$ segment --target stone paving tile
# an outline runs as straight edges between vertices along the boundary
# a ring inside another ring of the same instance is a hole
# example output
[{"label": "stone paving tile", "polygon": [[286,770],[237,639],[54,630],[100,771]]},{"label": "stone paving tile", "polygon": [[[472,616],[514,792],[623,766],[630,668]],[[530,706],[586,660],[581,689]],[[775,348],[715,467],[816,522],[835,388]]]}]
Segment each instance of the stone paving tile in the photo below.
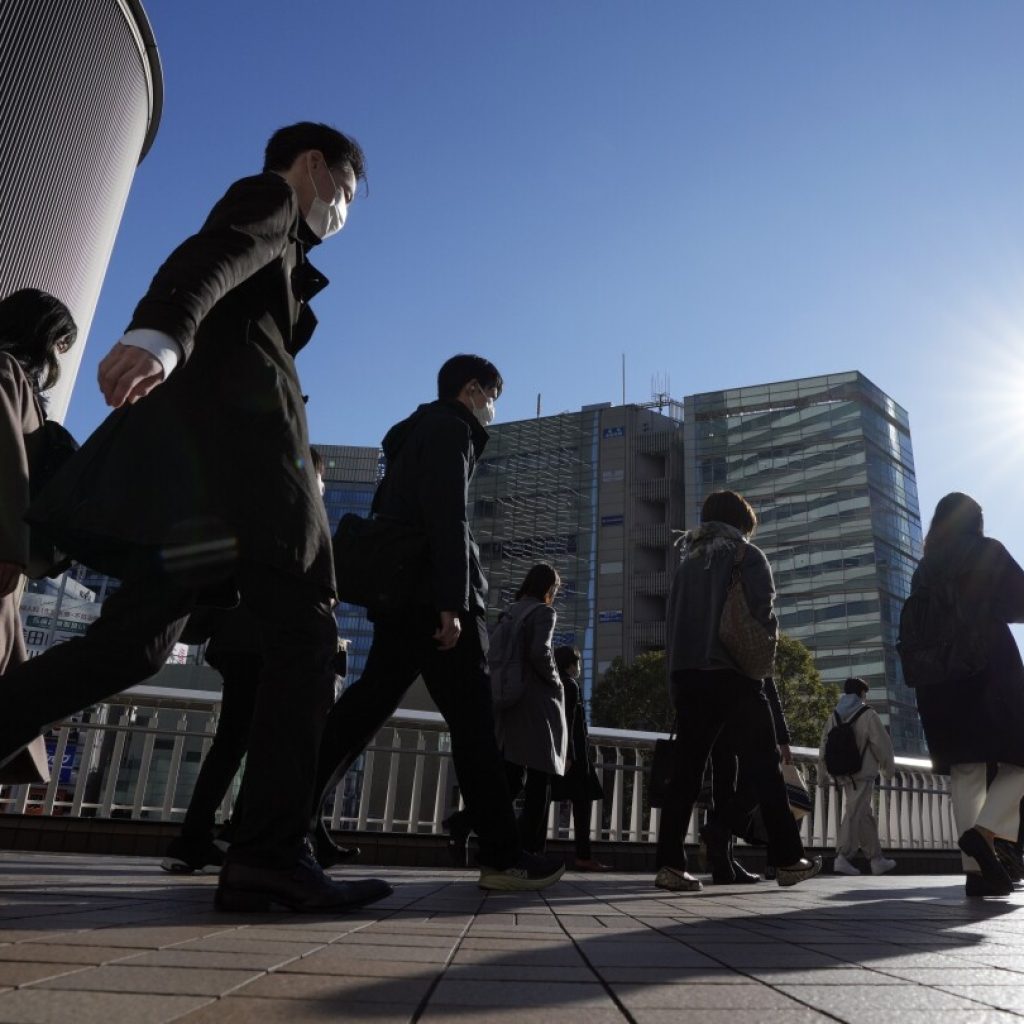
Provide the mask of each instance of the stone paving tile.
[{"label": "stone paving tile", "polygon": [[410,1024],[414,1010],[410,1005],[373,1003],[331,1005],[328,1010],[319,1000],[265,999],[234,996],[208,1005],[197,1011],[174,1019],[181,1024],[327,1024],[331,1022],[360,1022],[371,1021],[375,1024]]},{"label": "stone paving tile", "polygon": [[50,962],[94,965],[133,957],[138,955],[137,951],[129,948],[81,945],[50,944],[40,941],[0,947],[0,962],[15,961]]},{"label": "stone paving tile", "polygon": [[689,968],[634,966],[612,966],[606,965],[599,968],[598,972],[603,980],[614,987],[617,983],[624,984],[678,984],[682,985],[699,984],[755,984],[754,979],[726,968],[716,966],[709,968]]},{"label": "stone paving tile", "polygon": [[88,970],[89,968],[80,964],[72,964],[52,962],[46,963],[25,961],[21,962],[8,961],[0,963],[0,987],[16,987],[49,978],[53,978],[77,971]]},{"label": "stone paving tile", "polygon": [[972,983],[967,985],[942,984],[936,987],[946,992],[1000,1009],[1024,1014],[1024,991],[1017,985]]},{"label": "stone paving tile", "polygon": [[288,958],[302,955],[324,947],[327,943],[319,942],[292,943],[277,941],[261,941],[256,930],[242,938],[235,932],[190,940],[177,944],[168,944],[177,949],[196,951],[260,953]]},{"label": "stone paving tile", "polygon": [[567,946],[554,950],[539,950],[535,948],[519,948],[512,946],[503,950],[491,949],[458,949],[452,959],[452,964],[519,965],[537,965],[575,967],[584,966],[585,962],[578,951],[573,946]]},{"label": "stone paving tile", "polygon": [[802,1008],[782,1010],[700,1010],[670,1009],[644,1009],[633,1011],[632,1015],[636,1024],[834,1024],[834,1019],[812,1010]]},{"label": "stone paving tile", "polygon": [[842,1016],[853,1015],[858,1011],[883,1011],[888,1013],[905,1010],[926,1010],[933,1011],[978,1009],[969,1000],[936,989],[918,985],[886,986],[872,984],[863,986],[821,986],[803,985],[797,986],[779,985],[776,990],[793,996],[811,1007]]},{"label": "stone paving tile", "polygon": [[835,986],[871,984],[876,985],[896,985],[905,984],[910,979],[852,966],[839,967],[841,968],[793,969],[770,969],[750,968],[749,973],[754,979],[772,985],[831,985]]},{"label": "stone paving tile", "polygon": [[177,995],[152,995],[57,991],[33,988],[11,991],[0,996],[0,1024],[110,1024],[112,1019],[137,1024],[161,1024],[179,1019],[182,1014],[209,1002],[208,998]]},{"label": "stone paving tile", "polygon": [[446,969],[445,979],[486,980],[529,982],[536,981],[591,982],[595,980],[594,972],[585,966],[556,966],[544,964],[493,964],[454,963]]},{"label": "stone paving tile", "polygon": [[428,977],[433,978],[443,969],[443,964],[429,964],[406,961],[370,960],[357,960],[338,947],[330,946],[288,963],[279,968],[281,972],[330,975],[346,975],[360,977]]},{"label": "stone paving tile", "polygon": [[[944,987],[951,992],[963,985],[998,985],[1011,986],[1024,984],[1024,979],[1020,975],[1008,970],[977,965],[960,970],[952,970],[944,968],[884,968],[885,974],[899,980],[932,986]],[[877,974],[872,975],[877,979],[881,976]],[[1024,962],[1020,968],[1024,972]]]},{"label": "stone paving tile", "polygon": [[613,984],[612,989],[624,1006],[631,1012],[635,1009],[731,1009],[772,1010],[800,1009],[800,1003],[766,985],[758,984],[730,985],[726,984],[710,985],[697,984],[677,985],[633,985]]},{"label": "stone paving tile", "polygon": [[438,984],[430,999],[430,1006],[465,1007],[547,1007],[552,1019],[561,1017],[563,1006],[573,1009],[600,1008],[613,1008],[614,1004],[603,987],[597,983],[557,982],[536,982],[526,986],[516,981],[471,981],[446,976]]},{"label": "stone paving tile", "polygon": [[247,984],[239,994],[248,997],[280,999],[316,999],[324,1004],[325,1011],[332,1009],[334,1005],[366,1002],[416,1005],[421,1002],[433,982],[433,978],[372,978],[336,975],[319,975],[275,972],[261,977]]},{"label": "stone paving tile", "polygon": [[552,1024],[554,1019],[560,1024],[626,1024],[628,1018],[614,1007],[577,1009],[570,1007],[558,1007],[557,1016],[553,1017],[551,1010],[545,1007],[525,1007],[521,1006],[474,1008],[435,1006],[432,1002],[420,1019],[428,1024]]},{"label": "stone paving tile", "polygon": [[218,968],[251,971],[263,971],[282,966],[297,958],[298,954],[271,954],[256,952],[227,952],[205,951],[177,948],[169,948],[132,955],[129,959],[120,960],[120,964],[136,967]]},{"label": "stone paving tile", "polygon": [[69,989],[79,991],[122,992],[160,994],[203,995],[213,996],[227,993],[258,976],[256,972],[239,970],[191,968],[130,966],[117,964],[91,968],[38,983],[35,987],[47,989]]}]

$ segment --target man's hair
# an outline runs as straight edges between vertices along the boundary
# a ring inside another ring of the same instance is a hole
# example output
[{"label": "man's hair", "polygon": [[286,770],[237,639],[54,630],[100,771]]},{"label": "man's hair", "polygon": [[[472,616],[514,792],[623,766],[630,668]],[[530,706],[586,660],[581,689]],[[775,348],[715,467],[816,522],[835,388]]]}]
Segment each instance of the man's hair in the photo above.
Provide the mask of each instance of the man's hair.
[{"label": "man's hair", "polygon": [[844,693],[847,695],[855,695],[860,696],[869,691],[870,687],[868,683],[863,679],[858,677],[849,677],[844,684]]},{"label": "man's hair", "polygon": [[721,522],[732,526],[748,536],[752,535],[757,525],[756,513],[744,497],[733,491],[724,490],[711,493],[705,500],[701,512],[701,522]]},{"label": "man's hair", "polygon": [[322,477],[325,467],[324,458],[317,448],[310,446],[310,455],[311,461],[315,474]]},{"label": "man's hair", "polygon": [[278,129],[271,137],[265,149],[264,171],[287,171],[301,153],[311,150],[321,151],[329,168],[345,164],[351,167],[357,183],[365,180],[365,155],[357,142],[329,125],[312,122],[301,122]]},{"label": "man's hair", "polygon": [[580,651],[578,647],[570,645],[562,645],[555,648],[553,652],[556,666],[560,673],[564,673],[574,665],[581,664],[582,659]]},{"label": "man's hair", "polygon": [[521,586],[515,595],[516,600],[529,596],[542,601],[551,589],[560,585],[560,578],[558,572],[548,563],[541,562],[535,565],[529,570]]},{"label": "man's hair", "polygon": [[459,354],[446,361],[439,371],[437,383],[439,399],[455,399],[467,383],[476,379],[484,390],[496,387],[499,397],[503,388],[503,380],[497,368],[490,362],[481,356],[469,354]]}]

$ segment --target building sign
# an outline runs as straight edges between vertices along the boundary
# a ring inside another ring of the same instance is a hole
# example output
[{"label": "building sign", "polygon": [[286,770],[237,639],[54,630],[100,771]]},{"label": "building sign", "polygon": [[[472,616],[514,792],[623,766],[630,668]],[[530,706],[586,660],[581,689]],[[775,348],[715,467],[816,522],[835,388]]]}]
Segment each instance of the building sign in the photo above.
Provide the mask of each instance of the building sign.
[{"label": "building sign", "polygon": [[608,526],[623,525],[624,521],[624,516],[620,514],[621,515],[606,515],[601,517],[601,526]]},{"label": "building sign", "polygon": [[599,623],[618,623],[623,622],[623,612],[620,610],[611,610],[599,612],[598,617]]},{"label": "building sign", "polygon": [[[65,745],[59,770],[58,783],[67,784],[74,782],[73,768],[78,745],[69,741]],[[45,743],[49,769],[52,777],[55,773],[55,760],[57,740],[56,736],[46,736]]]},{"label": "building sign", "polygon": [[625,437],[625,426],[617,426],[615,427],[607,427],[603,429],[603,437],[604,439]]}]

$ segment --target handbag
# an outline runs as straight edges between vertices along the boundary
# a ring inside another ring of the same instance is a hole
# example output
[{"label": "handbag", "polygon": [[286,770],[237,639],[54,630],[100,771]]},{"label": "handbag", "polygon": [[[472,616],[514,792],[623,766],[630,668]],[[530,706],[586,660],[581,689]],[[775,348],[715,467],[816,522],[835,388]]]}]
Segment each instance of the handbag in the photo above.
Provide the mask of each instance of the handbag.
[{"label": "handbag", "polygon": [[341,517],[333,539],[333,549],[339,601],[365,607],[372,612],[401,612],[413,605],[427,572],[427,541],[422,531],[411,524],[396,519],[378,516],[367,518],[351,513]]},{"label": "handbag", "polygon": [[791,812],[796,820],[800,820],[812,811],[812,803],[810,794],[802,772],[797,765],[784,763],[781,768]]},{"label": "handbag", "polygon": [[663,807],[668,796],[673,776],[673,770],[675,757],[676,733],[675,727],[668,738],[655,741],[649,775],[649,791],[650,807],[655,808]]},{"label": "handbag", "polygon": [[50,774],[47,750],[44,737],[38,736],[23,748],[0,769],[0,785],[27,784],[44,784],[50,782]]},{"label": "handbag", "polygon": [[773,634],[751,614],[742,583],[741,564],[747,549],[745,544],[740,544],[733,562],[728,589],[719,624],[719,639],[740,671],[751,678],[760,679],[773,675],[778,636]]}]

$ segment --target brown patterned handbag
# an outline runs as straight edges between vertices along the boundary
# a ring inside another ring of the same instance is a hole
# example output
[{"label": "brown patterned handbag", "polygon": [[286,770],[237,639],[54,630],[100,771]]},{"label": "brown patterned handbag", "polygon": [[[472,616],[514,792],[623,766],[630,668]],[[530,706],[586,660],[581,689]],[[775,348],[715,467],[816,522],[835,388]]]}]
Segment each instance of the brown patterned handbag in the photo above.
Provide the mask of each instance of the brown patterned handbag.
[{"label": "brown patterned handbag", "polygon": [[719,625],[719,639],[740,671],[751,678],[760,679],[773,675],[778,636],[772,634],[751,614],[743,587],[741,573],[741,564],[748,548],[744,543],[739,546],[732,564],[731,577]]}]

